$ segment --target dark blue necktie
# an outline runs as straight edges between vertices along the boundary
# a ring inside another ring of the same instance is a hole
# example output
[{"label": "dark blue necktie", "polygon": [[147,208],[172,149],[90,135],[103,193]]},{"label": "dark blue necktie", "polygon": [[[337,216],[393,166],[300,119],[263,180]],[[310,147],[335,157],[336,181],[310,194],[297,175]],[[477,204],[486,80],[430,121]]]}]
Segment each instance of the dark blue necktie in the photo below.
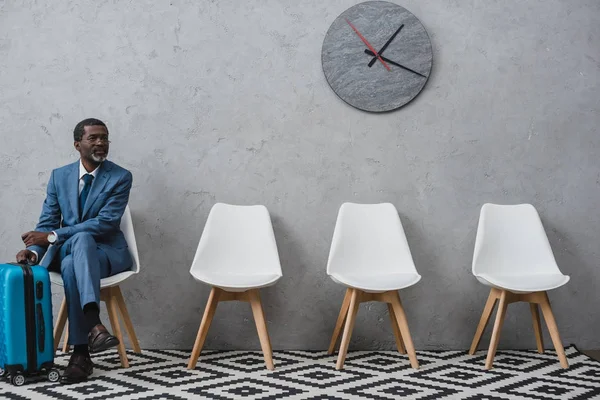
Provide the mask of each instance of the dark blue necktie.
[{"label": "dark blue necktie", "polygon": [[81,192],[79,199],[79,210],[80,216],[82,216],[85,203],[87,199],[91,186],[94,176],[90,174],[85,174],[82,178],[84,182],[84,186]]}]

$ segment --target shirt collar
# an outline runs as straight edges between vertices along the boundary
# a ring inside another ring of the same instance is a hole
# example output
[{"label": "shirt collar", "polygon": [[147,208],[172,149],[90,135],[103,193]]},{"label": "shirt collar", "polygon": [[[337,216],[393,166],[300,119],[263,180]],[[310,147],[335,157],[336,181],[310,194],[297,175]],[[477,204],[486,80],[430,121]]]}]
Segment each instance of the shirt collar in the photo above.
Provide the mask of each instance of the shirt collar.
[{"label": "shirt collar", "polygon": [[80,159],[79,170],[79,179],[81,179],[84,175],[89,174],[96,178],[99,169],[101,165],[101,164],[93,171],[88,173]]}]

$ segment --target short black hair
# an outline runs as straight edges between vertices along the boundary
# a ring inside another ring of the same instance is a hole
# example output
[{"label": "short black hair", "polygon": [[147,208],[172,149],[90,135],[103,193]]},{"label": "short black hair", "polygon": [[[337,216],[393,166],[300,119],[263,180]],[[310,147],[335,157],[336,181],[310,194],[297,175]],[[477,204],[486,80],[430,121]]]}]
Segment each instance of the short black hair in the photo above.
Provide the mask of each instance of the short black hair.
[{"label": "short black hair", "polygon": [[101,126],[105,127],[108,134],[108,129],[105,123],[98,119],[92,118],[87,118],[78,123],[74,129],[74,141],[81,141],[85,131],[84,127],[89,126]]}]

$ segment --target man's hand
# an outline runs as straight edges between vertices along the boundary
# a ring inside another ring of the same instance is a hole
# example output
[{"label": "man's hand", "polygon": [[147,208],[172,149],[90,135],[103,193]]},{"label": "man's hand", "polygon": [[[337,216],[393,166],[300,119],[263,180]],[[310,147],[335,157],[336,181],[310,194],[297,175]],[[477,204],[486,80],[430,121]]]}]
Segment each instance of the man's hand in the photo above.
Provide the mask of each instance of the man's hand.
[{"label": "man's hand", "polygon": [[30,231],[22,235],[22,239],[26,246],[38,245],[39,246],[47,246],[50,244],[47,239],[48,235],[48,232],[44,232]]},{"label": "man's hand", "polygon": [[21,264],[25,264],[27,263],[32,264],[36,264],[37,260],[36,254],[29,250],[22,250],[17,253],[16,257],[16,261]]}]

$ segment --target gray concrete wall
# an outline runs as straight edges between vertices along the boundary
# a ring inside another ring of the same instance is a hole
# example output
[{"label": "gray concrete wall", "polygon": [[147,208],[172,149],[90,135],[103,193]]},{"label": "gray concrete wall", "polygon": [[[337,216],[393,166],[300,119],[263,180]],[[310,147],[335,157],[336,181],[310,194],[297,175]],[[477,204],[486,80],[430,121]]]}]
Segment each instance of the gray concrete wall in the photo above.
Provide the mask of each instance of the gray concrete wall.
[{"label": "gray concrete wall", "polygon": [[[342,202],[392,202],[399,209],[422,281],[402,294],[417,349],[467,349],[489,290],[471,277],[470,266],[480,206],[485,202],[534,204],[539,210],[562,271],[572,277],[568,285],[550,293],[564,342],[587,348],[600,348],[598,302],[600,287],[599,251],[600,145],[600,3],[596,1],[400,1],[427,27],[434,49],[434,67],[428,85],[415,101],[398,111],[381,115],[363,113],[343,103],[328,87],[320,67],[321,42],[333,19],[357,1],[128,1],[0,1],[0,221],[0,259],[10,260],[21,247],[19,234],[35,226],[51,169],[76,160],[71,131],[78,120],[93,116],[108,122],[112,137],[111,159],[134,172],[131,202],[143,266],[142,273],[122,286],[143,348],[191,348],[210,288],[192,280],[188,271],[210,207],[216,202],[266,205],[271,212],[285,278],[262,293],[274,349],[322,349],[327,347],[345,290],[326,277],[325,267],[337,211]],[[260,348],[250,310],[246,304],[220,304],[206,344],[210,348]],[[361,307],[350,348],[394,348],[386,307],[371,303]],[[527,305],[511,305],[499,346],[517,348],[536,347]]]}]

